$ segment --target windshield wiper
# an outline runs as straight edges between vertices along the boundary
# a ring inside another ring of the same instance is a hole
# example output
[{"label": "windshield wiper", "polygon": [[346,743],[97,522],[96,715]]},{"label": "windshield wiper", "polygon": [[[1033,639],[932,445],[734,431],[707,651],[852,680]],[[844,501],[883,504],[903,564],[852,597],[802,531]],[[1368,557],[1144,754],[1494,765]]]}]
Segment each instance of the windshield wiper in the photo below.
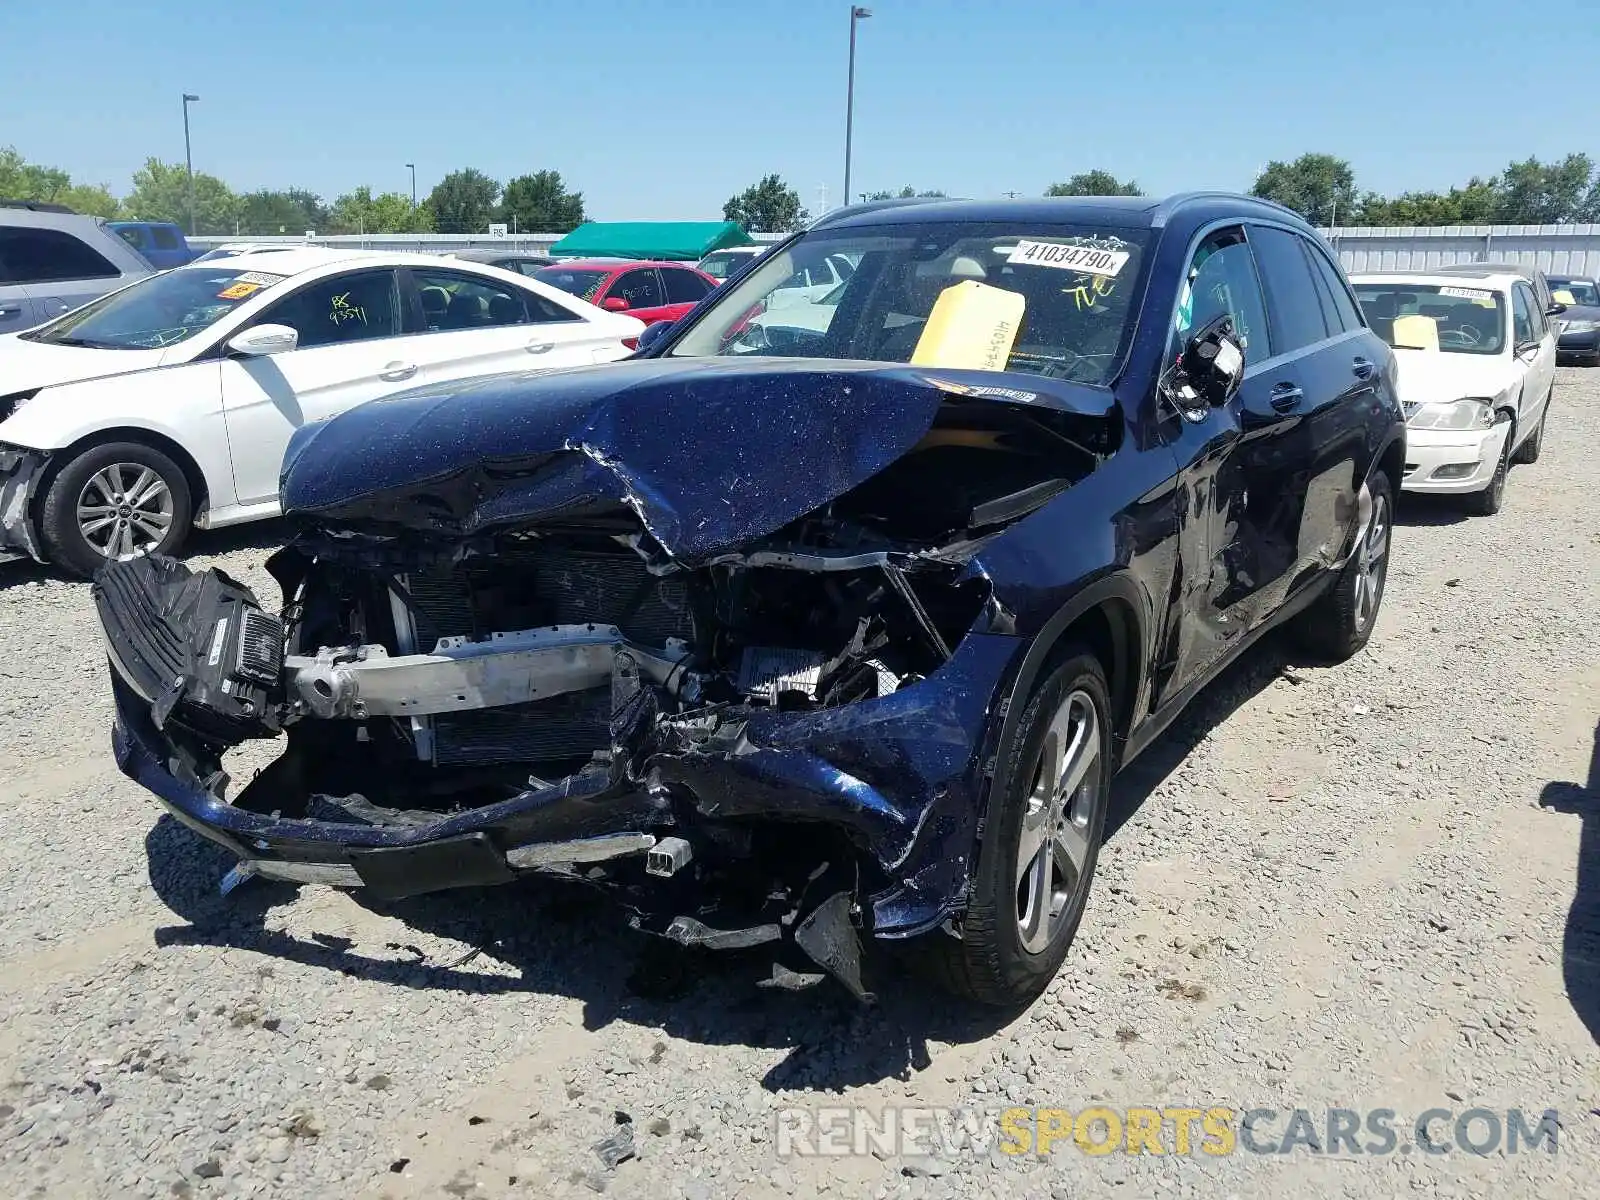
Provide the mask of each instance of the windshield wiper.
[{"label": "windshield wiper", "polygon": [[91,348],[120,350],[134,348],[120,343],[114,343],[84,338],[68,336],[44,338],[35,339],[42,343],[84,348]]}]

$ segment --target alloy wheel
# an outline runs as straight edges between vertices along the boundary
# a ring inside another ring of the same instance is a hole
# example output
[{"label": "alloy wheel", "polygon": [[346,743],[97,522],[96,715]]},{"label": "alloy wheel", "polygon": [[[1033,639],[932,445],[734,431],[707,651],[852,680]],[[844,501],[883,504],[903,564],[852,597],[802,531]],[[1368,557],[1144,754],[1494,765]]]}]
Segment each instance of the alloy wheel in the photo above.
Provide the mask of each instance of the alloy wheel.
[{"label": "alloy wheel", "polygon": [[79,530],[85,542],[102,556],[111,559],[130,554],[149,552],[159,546],[172,527],[175,513],[175,501],[168,483],[152,468],[136,463],[112,463],[93,474],[85,483],[77,499],[76,512]]},{"label": "alloy wheel", "polygon": [[1094,702],[1086,691],[1076,689],[1067,696],[1050,722],[1021,825],[1016,863],[1018,928],[1023,947],[1031,953],[1043,953],[1057,933],[1081,905],[1089,882],[1087,867],[1095,815],[1103,800],[1100,721]]},{"label": "alloy wheel", "polygon": [[1390,533],[1387,496],[1380,492],[1374,496],[1370,521],[1357,551],[1354,606],[1358,629],[1365,630],[1375,618],[1383,590]]}]

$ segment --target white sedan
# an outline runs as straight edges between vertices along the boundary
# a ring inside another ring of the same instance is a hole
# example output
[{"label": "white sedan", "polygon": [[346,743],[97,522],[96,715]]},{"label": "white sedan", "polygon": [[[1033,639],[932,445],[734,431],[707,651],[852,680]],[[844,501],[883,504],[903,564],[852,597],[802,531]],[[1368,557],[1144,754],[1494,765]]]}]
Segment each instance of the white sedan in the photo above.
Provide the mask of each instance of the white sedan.
[{"label": "white sedan", "polygon": [[432,256],[304,248],[194,263],[147,278],[30,331],[0,337],[0,559],[29,555],[86,576],[108,558],[147,551],[174,552],[192,526],[214,528],[278,515],[278,468],[295,429],[399,390],[501,373],[610,362],[628,356],[643,325],[636,318],[607,312],[517,273]]},{"label": "white sedan", "polygon": [[1404,491],[1459,495],[1479,514],[1499,512],[1511,462],[1533,463],[1539,456],[1556,367],[1557,335],[1526,278],[1489,272],[1479,277],[1418,273],[1375,273],[1350,276],[1369,326],[1396,350],[1398,391],[1408,422]]}]

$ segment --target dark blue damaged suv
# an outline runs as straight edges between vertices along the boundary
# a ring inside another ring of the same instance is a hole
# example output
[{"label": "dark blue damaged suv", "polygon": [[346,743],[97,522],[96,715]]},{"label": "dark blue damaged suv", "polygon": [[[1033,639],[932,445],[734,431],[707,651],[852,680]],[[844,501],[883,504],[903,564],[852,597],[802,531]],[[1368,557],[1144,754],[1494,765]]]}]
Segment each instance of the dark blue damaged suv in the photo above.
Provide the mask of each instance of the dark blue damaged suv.
[{"label": "dark blue damaged suv", "polygon": [[[845,215],[797,234],[620,365],[455,383],[374,402],[298,432],[283,466],[282,492],[294,539],[268,563],[283,592],[269,604],[225,576],[154,557],[108,564],[94,586],[113,664],[118,762],[188,826],[239,856],[229,884],[251,874],[396,896],[552,874],[609,890],[640,928],[689,946],[772,949],[775,957],[867,996],[874,941],[906,942],[958,993],[997,1005],[1027,1001],[1059,968],[1086,905],[1112,778],[1242,649],[1285,622],[1311,651],[1339,660],[1365,645],[1381,603],[1405,441],[1390,350],[1368,330],[1338,264],[1311,229],[1285,209],[1236,195],[927,204]],[[281,736],[282,755],[234,796],[221,762],[232,745]],[[810,263],[847,264],[831,292],[795,286]]]}]

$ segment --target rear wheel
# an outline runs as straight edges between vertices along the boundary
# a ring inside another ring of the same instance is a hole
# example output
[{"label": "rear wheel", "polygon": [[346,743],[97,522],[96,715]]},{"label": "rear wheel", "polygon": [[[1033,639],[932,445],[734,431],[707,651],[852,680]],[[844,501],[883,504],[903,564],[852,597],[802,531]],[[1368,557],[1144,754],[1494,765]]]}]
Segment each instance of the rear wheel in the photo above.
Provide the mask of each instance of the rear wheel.
[{"label": "rear wheel", "polygon": [[1372,633],[1384,592],[1388,564],[1393,505],[1388,475],[1377,470],[1366,483],[1371,505],[1369,519],[1352,554],[1329,591],[1295,619],[1295,632],[1301,645],[1317,657],[1334,662],[1347,660],[1365,646]]},{"label": "rear wheel", "polygon": [[1110,704],[1104,672],[1097,658],[1082,647],[1071,647],[1067,658],[1036,691],[1023,715],[1022,734],[1006,775],[1006,793],[992,796],[969,904],[958,940],[942,932],[929,935],[925,945],[942,984],[962,997],[1007,1008],[1027,1003],[1044,990],[1061,965],[1083,915],[1100,846],[1109,793],[1111,752]]},{"label": "rear wheel", "polygon": [[88,578],[106,561],[132,554],[173,553],[188,533],[192,516],[192,500],[184,472],[166,455],[143,443],[125,442],[92,447],[71,460],[57,473],[45,495],[39,527],[50,559],[72,573]]}]

